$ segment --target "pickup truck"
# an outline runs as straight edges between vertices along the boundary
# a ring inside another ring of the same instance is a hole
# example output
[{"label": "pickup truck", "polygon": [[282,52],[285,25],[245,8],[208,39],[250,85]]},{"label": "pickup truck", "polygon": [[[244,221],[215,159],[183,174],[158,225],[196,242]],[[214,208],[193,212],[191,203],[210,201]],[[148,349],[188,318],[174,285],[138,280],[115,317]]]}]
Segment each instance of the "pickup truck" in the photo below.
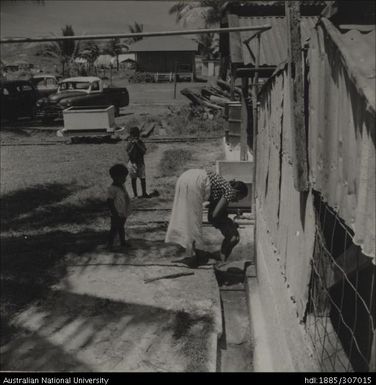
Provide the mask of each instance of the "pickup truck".
[{"label": "pickup truck", "polygon": [[64,79],[60,82],[56,93],[44,98],[39,99],[36,104],[37,108],[37,116],[44,121],[51,121],[57,118],[63,119],[63,110],[73,106],[98,106],[113,105],[115,109],[115,116],[119,116],[120,108],[129,105],[129,95],[126,88],[104,87],[101,79],[97,77],[76,77]]},{"label": "pickup truck", "polygon": [[39,99],[44,97],[48,97],[49,95],[57,92],[58,88],[59,82],[56,76],[55,75],[43,74],[37,74],[30,78],[29,80],[34,86],[37,90],[39,95]]}]

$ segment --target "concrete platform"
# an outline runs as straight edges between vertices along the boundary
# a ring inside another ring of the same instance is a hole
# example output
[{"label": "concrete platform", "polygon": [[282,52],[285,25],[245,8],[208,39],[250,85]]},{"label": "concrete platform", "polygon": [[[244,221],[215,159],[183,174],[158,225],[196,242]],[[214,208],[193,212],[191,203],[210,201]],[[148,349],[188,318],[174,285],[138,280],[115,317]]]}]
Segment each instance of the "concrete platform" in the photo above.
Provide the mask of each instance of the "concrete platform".
[{"label": "concrete platform", "polygon": [[[217,370],[218,341],[223,333],[220,293],[213,266],[216,260],[209,259],[197,269],[191,269],[179,261],[181,257],[178,247],[163,243],[164,230],[140,228],[129,234],[133,244],[133,249],[108,252],[99,247],[95,252],[77,254],[71,253],[66,255],[63,262],[65,273],[64,278],[49,290],[45,297],[27,307],[12,320],[11,326],[16,332],[16,338],[0,348],[1,369],[13,371],[58,371],[185,372],[213,372]],[[231,263],[240,264],[238,269],[244,272],[245,258],[250,261],[248,228],[241,228],[241,242],[230,257]],[[218,230],[205,226],[204,233],[209,253],[220,249],[222,238]],[[148,283],[144,280],[189,272],[195,274],[161,279]],[[227,370],[240,367],[226,364]],[[229,360],[237,355],[229,354]],[[229,345],[227,349],[231,349],[236,345]]]},{"label": "concrete platform", "polygon": [[[17,338],[1,348],[1,358],[2,370],[21,371],[54,371],[189,372],[216,372],[217,343],[222,331],[222,322],[219,291],[212,265],[208,264],[197,269],[189,269],[183,264],[171,262],[176,253],[172,247],[164,244],[159,235],[159,240],[134,240],[135,248],[124,252],[108,252],[101,250],[80,255],[68,254],[65,259],[66,273],[64,279],[50,289],[48,296],[34,303],[14,318],[11,327],[18,329]],[[161,279],[148,283],[144,281],[148,279],[193,271],[193,275]]]}]

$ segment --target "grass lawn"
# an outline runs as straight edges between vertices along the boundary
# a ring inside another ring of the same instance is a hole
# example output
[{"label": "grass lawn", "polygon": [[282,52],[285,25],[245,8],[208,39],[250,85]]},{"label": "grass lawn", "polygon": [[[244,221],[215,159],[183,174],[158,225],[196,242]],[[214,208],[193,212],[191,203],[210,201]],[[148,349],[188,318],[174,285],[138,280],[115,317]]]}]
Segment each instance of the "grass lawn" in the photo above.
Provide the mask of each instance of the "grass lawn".
[{"label": "grass lawn", "polygon": [[[89,252],[105,242],[108,229],[108,213],[105,201],[107,188],[111,182],[108,172],[110,166],[118,162],[126,163],[125,147],[126,141],[115,144],[92,144],[41,146],[6,146],[1,149],[1,265],[2,270],[1,291],[1,311],[3,316],[2,335],[7,337],[6,320],[33,300],[43,297],[45,290],[64,276],[66,269],[64,258],[69,253]],[[132,200],[133,208],[171,208],[176,179],[185,169],[205,167],[214,168],[215,160],[223,157],[221,144],[219,140],[196,143],[184,143],[148,144],[148,151],[145,159],[148,190],[158,189],[160,196],[152,199],[140,199]],[[135,210],[127,222],[130,229],[136,223],[140,230],[153,221],[153,212]],[[130,181],[126,180],[126,187],[131,195]]]},{"label": "grass lawn", "polygon": [[[99,244],[105,244],[109,227],[109,218],[106,202],[106,191],[111,182],[107,170],[115,163],[126,163],[125,140],[114,144],[71,144],[57,143],[56,130],[58,126],[42,127],[39,122],[21,121],[13,127],[2,124],[0,133],[1,145],[0,159],[1,171],[0,195],[1,199],[1,303],[1,345],[11,338],[16,338],[17,331],[12,330],[11,318],[34,301],[43,301],[52,286],[62,280],[67,272],[69,255],[84,255],[91,252],[95,253]],[[216,159],[223,159],[222,143],[219,139],[196,143],[147,143],[146,161],[147,191],[158,190],[160,195],[151,199],[132,199],[133,211],[127,222],[130,238],[143,238],[151,240],[152,249],[136,250],[147,255],[163,242],[164,224],[171,208],[176,180],[183,171],[191,168],[214,167]],[[134,124],[157,123],[163,128],[165,136],[204,135],[220,135],[224,129],[222,119],[204,121],[198,117],[192,117],[186,101],[182,101],[180,93],[176,101],[172,100],[171,84],[144,85],[136,84],[130,87],[131,105],[122,110],[122,116],[117,119],[119,125],[124,125],[128,128]],[[127,191],[132,195],[129,179],[126,183]],[[160,131],[153,135],[163,135]]]}]

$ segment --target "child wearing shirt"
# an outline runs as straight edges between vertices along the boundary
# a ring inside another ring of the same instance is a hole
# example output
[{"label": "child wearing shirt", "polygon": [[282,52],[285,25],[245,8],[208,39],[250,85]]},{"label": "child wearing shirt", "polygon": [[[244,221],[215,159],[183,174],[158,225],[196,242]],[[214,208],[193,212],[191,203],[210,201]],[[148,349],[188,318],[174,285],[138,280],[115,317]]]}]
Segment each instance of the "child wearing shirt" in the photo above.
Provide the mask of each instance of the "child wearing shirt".
[{"label": "child wearing shirt", "polygon": [[112,248],[116,235],[119,235],[120,245],[123,246],[131,246],[125,239],[125,223],[130,211],[130,198],[124,185],[129,170],[122,164],[116,164],[110,168],[109,173],[113,181],[111,185],[108,189],[107,202],[110,210],[111,220],[111,224],[108,242],[108,248]]},{"label": "child wearing shirt", "polygon": [[146,147],[144,143],[140,138],[140,131],[138,127],[132,127],[130,130],[129,142],[126,149],[129,159],[128,166],[130,174],[133,193],[135,198],[139,197],[138,196],[137,189],[137,178],[141,180],[142,198],[150,198],[150,194],[147,194],[146,187],[145,167],[144,156],[146,152]]}]

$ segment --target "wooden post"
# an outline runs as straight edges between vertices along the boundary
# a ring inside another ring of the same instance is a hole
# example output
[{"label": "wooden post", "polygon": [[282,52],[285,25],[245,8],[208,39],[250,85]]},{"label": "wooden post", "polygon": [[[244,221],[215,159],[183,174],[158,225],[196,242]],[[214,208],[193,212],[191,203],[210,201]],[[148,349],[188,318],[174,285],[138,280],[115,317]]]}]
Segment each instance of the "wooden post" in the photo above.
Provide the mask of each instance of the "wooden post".
[{"label": "wooden post", "polygon": [[177,81],[177,62],[175,62],[174,75],[174,99],[176,99],[176,95]]},{"label": "wooden post", "polygon": [[375,372],[376,370],[376,330],[373,330],[373,339],[371,349],[371,354],[369,371],[371,372]]},{"label": "wooden post", "polygon": [[[254,213],[256,220],[255,220],[253,237],[254,241],[253,247],[254,259],[256,266],[256,272],[257,270],[257,219],[256,208],[257,188],[256,184],[257,160],[257,142],[258,124],[258,120],[257,97],[259,89],[258,84],[258,71],[256,70],[253,77],[252,96],[252,142],[253,164],[252,204],[252,212]],[[257,46],[255,66],[256,66],[257,70],[260,66],[261,42],[261,36],[260,32],[257,36]]]},{"label": "wooden post", "polygon": [[230,86],[230,99],[233,100],[234,100],[235,86],[235,81],[237,76],[236,72],[236,68],[232,67],[231,69]]},{"label": "wooden post", "polygon": [[308,173],[307,150],[307,144],[305,123],[304,110],[304,92],[302,64],[302,51],[301,42],[300,19],[300,1],[285,1],[285,10],[287,23],[288,41],[288,74],[290,85],[289,90],[290,94],[291,114],[291,135],[293,151],[294,167],[294,186],[297,191],[308,191]]},{"label": "wooden post", "polygon": [[242,77],[242,82],[241,105],[241,118],[240,141],[240,160],[244,161],[248,160],[248,146],[247,142],[248,122],[248,107],[247,103],[248,93],[248,77]]}]

